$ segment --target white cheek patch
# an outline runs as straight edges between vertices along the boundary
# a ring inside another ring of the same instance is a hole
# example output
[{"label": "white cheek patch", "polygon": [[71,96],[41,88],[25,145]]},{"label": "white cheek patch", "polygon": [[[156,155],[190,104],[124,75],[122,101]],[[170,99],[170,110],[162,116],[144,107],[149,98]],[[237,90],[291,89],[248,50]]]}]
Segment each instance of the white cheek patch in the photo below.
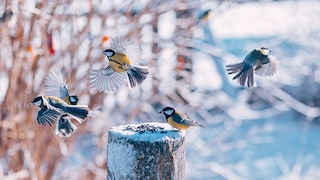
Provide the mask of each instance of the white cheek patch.
[{"label": "white cheek patch", "polygon": [[114,53],[110,51],[106,51],[105,54],[109,57],[114,55]]},{"label": "white cheek patch", "polygon": [[70,97],[70,102],[75,103],[76,103],[77,99],[73,97]]},{"label": "white cheek patch", "polygon": [[174,112],[174,110],[167,110],[166,109],[165,114],[170,115],[172,115]]},{"label": "white cheek patch", "polygon": [[40,106],[42,102],[40,100],[33,103],[37,106]]},{"label": "white cheek patch", "polygon": [[270,50],[268,49],[263,49],[265,55],[266,53],[266,55],[269,54]]}]

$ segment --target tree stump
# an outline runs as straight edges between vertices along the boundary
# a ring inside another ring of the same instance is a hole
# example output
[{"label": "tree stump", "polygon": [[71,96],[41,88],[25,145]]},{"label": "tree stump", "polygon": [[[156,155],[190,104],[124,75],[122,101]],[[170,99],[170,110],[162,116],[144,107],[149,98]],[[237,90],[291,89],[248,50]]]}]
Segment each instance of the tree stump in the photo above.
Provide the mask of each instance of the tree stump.
[{"label": "tree stump", "polygon": [[185,132],[174,129],[167,123],[156,123],[152,122],[150,123],[136,124],[124,125],[111,128],[108,133],[107,164],[107,176],[109,180],[130,179],[142,179],[175,180],[180,180],[185,179],[185,140],[184,142]]}]

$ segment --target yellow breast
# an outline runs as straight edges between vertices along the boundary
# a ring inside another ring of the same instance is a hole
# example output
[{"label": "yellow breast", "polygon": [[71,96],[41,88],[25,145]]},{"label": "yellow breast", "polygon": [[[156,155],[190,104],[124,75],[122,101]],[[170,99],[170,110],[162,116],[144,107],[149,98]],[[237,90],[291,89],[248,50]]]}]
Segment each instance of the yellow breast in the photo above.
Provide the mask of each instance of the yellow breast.
[{"label": "yellow breast", "polygon": [[114,71],[119,72],[125,72],[129,70],[131,64],[129,59],[128,59],[126,55],[118,53],[115,53],[113,56],[109,57],[109,65],[111,66]]},{"label": "yellow breast", "polygon": [[71,103],[69,99],[69,96],[65,96],[63,100],[69,105],[71,105]]},{"label": "yellow breast", "polygon": [[187,125],[177,123],[173,121],[172,117],[169,117],[167,120],[168,122],[171,126],[180,130],[185,130],[189,128],[189,126]]}]

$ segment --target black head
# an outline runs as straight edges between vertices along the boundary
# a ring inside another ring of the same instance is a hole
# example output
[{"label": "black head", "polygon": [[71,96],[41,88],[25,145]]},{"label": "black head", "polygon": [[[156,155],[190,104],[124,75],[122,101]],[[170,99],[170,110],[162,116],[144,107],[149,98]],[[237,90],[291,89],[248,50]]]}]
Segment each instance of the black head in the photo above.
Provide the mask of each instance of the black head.
[{"label": "black head", "polygon": [[41,107],[43,105],[43,101],[42,96],[39,96],[37,97],[30,103],[39,107]]},{"label": "black head", "polygon": [[164,109],[158,113],[160,113],[164,114],[166,117],[170,117],[171,116],[175,113],[175,109],[171,107],[164,107],[166,108],[162,108]]},{"label": "black head", "polygon": [[71,105],[77,105],[79,100],[78,96],[74,95],[73,96],[69,96],[69,100]]},{"label": "black head", "polygon": [[102,53],[106,55],[108,57],[110,57],[114,55],[115,53],[115,51],[111,49],[108,49],[102,52]]}]

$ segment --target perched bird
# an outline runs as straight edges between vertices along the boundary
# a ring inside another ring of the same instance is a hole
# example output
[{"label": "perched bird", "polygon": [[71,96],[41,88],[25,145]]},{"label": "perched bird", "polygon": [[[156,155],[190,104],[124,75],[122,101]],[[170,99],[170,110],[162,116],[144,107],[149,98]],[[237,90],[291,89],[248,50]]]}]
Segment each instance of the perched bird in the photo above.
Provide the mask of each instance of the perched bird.
[{"label": "perched bird", "polygon": [[146,79],[150,69],[146,66],[139,66],[133,65],[133,61],[138,60],[140,53],[140,49],[137,44],[132,41],[127,40],[122,38],[112,40],[111,48],[106,50],[102,52],[108,59],[108,65],[105,69],[99,70],[92,70],[89,77],[91,86],[100,92],[105,91],[113,91],[117,89],[123,85],[128,78],[128,83],[130,88],[135,87],[140,84]]},{"label": "perched bird", "polygon": [[[57,68],[52,68],[49,73],[45,78],[44,80],[45,94],[51,96],[55,96],[59,97],[65,101],[68,105],[78,105],[79,98],[75,95],[70,96],[69,93],[66,82],[62,74],[62,71]],[[71,118],[66,114],[64,114],[59,117],[58,123],[57,121],[55,133],[60,136],[63,137],[68,137],[78,128],[71,122]]]},{"label": "perched bird", "polygon": [[239,63],[225,66],[227,67],[228,74],[232,74],[237,73],[233,78],[233,79],[237,79],[238,83],[243,86],[246,86],[250,88],[252,87],[256,87],[256,83],[254,79],[254,73],[258,75],[259,76],[270,76],[274,75],[278,67],[278,60],[273,56],[269,54],[270,50],[267,48],[262,47],[253,50],[247,55],[242,63]]},{"label": "perched bird", "polygon": [[87,106],[73,105],[68,105],[65,101],[58,97],[54,96],[38,96],[30,103],[37,106],[40,108],[40,109],[38,113],[38,117],[37,118],[38,124],[43,125],[50,125],[54,124],[57,119],[62,115],[66,115],[70,116],[80,122],[84,121],[88,116],[89,112]]},{"label": "perched bird", "polygon": [[166,107],[162,109],[164,110],[158,112],[164,114],[168,123],[173,127],[180,130],[184,130],[189,128],[190,126],[194,126],[203,127],[203,126],[191,119],[186,115],[175,110],[174,108],[170,107]]}]

